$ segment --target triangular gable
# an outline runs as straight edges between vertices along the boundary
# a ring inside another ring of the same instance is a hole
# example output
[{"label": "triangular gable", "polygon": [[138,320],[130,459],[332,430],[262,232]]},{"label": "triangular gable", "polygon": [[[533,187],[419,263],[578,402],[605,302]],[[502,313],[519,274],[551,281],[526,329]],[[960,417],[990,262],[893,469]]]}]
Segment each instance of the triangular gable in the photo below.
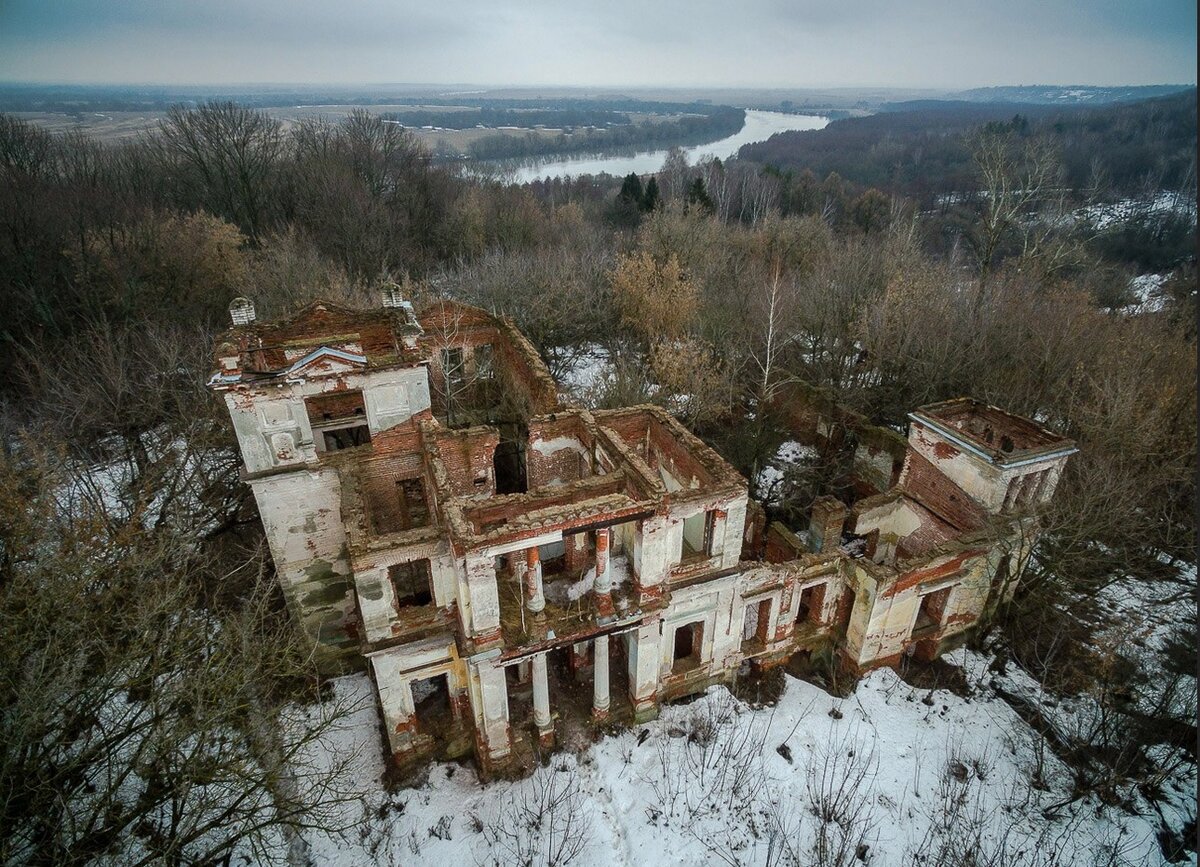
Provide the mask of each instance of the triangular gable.
[{"label": "triangular gable", "polygon": [[287,375],[296,375],[308,368],[317,368],[322,373],[337,373],[358,371],[366,366],[366,356],[328,347],[320,347],[294,362],[287,370]]}]

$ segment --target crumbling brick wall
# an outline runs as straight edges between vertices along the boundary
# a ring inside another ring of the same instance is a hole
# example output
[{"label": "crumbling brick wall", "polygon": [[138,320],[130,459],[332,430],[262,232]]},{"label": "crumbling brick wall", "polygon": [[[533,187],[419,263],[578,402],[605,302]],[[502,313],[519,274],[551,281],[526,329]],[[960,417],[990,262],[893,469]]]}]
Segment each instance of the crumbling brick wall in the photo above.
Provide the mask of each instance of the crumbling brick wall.
[{"label": "crumbling brick wall", "polygon": [[530,421],[526,454],[528,488],[535,489],[551,484],[566,484],[592,475],[592,437],[576,414],[539,417]]}]

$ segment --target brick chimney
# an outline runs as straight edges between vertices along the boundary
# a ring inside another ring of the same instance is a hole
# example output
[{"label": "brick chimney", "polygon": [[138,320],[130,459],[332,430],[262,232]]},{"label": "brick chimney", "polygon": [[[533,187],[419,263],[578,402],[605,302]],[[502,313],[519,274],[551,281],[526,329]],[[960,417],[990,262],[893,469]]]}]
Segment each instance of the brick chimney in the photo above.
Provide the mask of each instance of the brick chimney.
[{"label": "brick chimney", "polygon": [[249,299],[245,297],[237,297],[229,304],[229,310],[233,325],[238,326],[244,326],[252,323],[256,320],[256,315],[254,303]]},{"label": "brick chimney", "polygon": [[811,511],[808,533],[810,547],[816,552],[833,551],[840,545],[843,528],[848,512],[847,507],[837,498],[830,496],[822,496],[814,500]]},{"label": "brick chimney", "polygon": [[381,305],[385,308],[401,308],[407,306],[403,297],[400,286],[393,282],[387,282],[380,290]]}]

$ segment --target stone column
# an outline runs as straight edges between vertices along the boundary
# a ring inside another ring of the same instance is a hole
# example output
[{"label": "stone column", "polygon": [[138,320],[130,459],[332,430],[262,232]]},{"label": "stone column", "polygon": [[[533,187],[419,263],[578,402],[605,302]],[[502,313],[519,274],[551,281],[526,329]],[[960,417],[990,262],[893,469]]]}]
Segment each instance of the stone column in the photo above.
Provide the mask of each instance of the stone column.
[{"label": "stone column", "polygon": [[609,668],[609,638],[606,634],[594,638],[594,663],[593,667],[594,679],[593,718],[599,721],[606,719],[609,713],[610,701]]},{"label": "stone column", "polygon": [[655,622],[627,633],[627,652],[630,700],[634,704],[635,722],[644,722],[658,716],[657,693],[660,659],[660,643],[661,623]]},{"label": "stone column", "polygon": [[613,613],[611,594],[611,574],[608,561],[609,557],[610,531],[607,527],[595,531],[595,574],[593,586],[596,607],[598,612],[602,616],[607,616]]},{"label": "stone column", "polygon": [[529,611],[536,614],[543,612],[545,605],[539,550],[537,545],[526,549],[526,570],[525,577],[526,599],[526,606]]},{"label": "stone column", "polygon": [[549,703],[547,667],[546,654],[536,654],[532,660],[534,721],[538,730],[539,740],[543,746],[552,746],[554,734]]},{"label": "stone column", "polygon": [[477,748],[481,749],[480,760],[486,774],[490,773],[495,764],[508,756],[511,750],[508,706],[507,687],[504,669],[494,664],[494,659],[484,659],[469,664],[469,697],[474,717],[477,741]]}]

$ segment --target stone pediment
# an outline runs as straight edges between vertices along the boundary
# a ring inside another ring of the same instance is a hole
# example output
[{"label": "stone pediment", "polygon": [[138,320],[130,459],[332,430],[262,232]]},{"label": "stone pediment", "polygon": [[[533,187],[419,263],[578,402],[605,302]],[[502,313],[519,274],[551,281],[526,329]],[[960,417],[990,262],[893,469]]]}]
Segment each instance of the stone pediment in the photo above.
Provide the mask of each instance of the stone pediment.
[{"label": "stone pediment", "polygon": [[287,370],[287,375],[309,377],[361,372],[366,366],[366,359],[364,355],[327,347],[320,347],[294,362]]}]

